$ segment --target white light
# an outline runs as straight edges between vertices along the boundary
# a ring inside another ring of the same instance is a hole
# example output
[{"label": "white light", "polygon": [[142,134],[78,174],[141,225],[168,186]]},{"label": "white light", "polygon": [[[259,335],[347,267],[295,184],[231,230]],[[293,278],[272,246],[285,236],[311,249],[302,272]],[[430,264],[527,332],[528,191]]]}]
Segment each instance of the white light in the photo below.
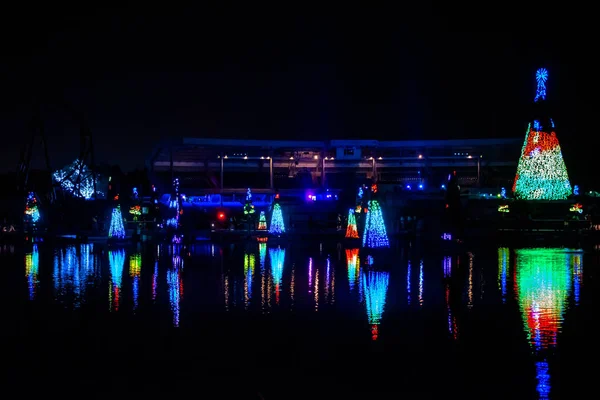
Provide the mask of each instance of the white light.
[{"label": "white light", "polygon": [[316,160],[320,157],[318,155],[314,155],[314,159]]},{"label": "white light", "polygon": [[419,155],[418,158],[421,159],[424,157],[421,155]]}]

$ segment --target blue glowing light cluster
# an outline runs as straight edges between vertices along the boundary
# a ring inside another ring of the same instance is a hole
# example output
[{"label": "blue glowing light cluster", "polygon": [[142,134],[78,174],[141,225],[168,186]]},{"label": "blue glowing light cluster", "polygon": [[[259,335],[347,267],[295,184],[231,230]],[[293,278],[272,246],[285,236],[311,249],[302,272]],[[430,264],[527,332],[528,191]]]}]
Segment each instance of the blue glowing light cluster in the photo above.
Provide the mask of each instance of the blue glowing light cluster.
[{"label": "blue glowing light cluster", "polygon": [[536,102],[541,99],[544,100],[546,99],[546,83],[548,79],[548,72],[545,68],[541,68],[536,71],[536,76],[537,86],[536,95],[534,101]]},{"label": "blue glowing light cluster", "polygon": [[374,248],[389,247],[389,241],[385,224],[381,208],[377,200],[371,200],[369,203],[368,212],[366,218],[363,236],[363,247]]},{"label": "blue glowing light cluster", "polygon": [[115,288],[121,288],[125,261],[126,256],[125,254],[125,250],[121,249],[116,250],[109,250],[109,262],[111,281]]},{"label": "blue glowing light cluster", "polygon": [[284,265],[285,259],[285,249],[279,248],[273,248],[269,250],[269,254],[271,265],[271,271],[273,282],[276,286],[281,285],[283,274]]},{"label": "blue glowing light cluster", "polygon": [[389,284],[389,273],[385,272],[369,271],[363,275],[362,281],[363,285],[363,290],[365,297],[365,303],[369,324],[373,326],[372,329],[373,340],[377,340],[377,331],[376,326],[380,324],[383,312],[384,312]]},{"label": "blue glowing light cluster", "polygon": [[280,205],[277,203],[275,203],[272,214],[270,227],[269,228],[269,232],[272,234],[280,234],[285,233],[285,226],[282,211]]},{"label": "blue glowing light cluster", "polygon": [[109,230],[108,234],[109,238],[121,239],[125,239],[125,230],[123,222],[123,218],[119,204],[117,207],[113,208]]},{"label": "blue glowing light cluster", "polygon": [[183,296],[183,283],[181,273],[183,266],[183,261],[181,257],[175,254],[172,261],[173,263],[173,268],[167,271],[167,280],[170,304],[173,315],[173,323],[174,327],[179,327],[180,319],[180,303]]},{"label": "blue glowing light cluster", "polygon": [[55,171],[52,176],[55,182],[57,182],[64,191],[75,197],[90,199],[94,197],[94,190],[95,182],[97,182],[97,175],[92,172],[83,162],[77,158],[74,162],[66,166],[62,169]]}]

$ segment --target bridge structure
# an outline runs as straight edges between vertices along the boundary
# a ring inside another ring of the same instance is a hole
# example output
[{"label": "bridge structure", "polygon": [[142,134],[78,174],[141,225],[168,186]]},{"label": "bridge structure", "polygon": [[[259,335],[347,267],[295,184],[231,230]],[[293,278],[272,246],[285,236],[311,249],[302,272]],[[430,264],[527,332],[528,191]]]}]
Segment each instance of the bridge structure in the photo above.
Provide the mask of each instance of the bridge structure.
[{"label": "bridge structure", "polygon": [[180,178],[182,192],[190,196],[243,196],[249,186],[255,194],[296,193],[335,191],[356,186],[362,182],[373,181],[403,190],[439,190],[447,180],[448,174],[457,171],[461,185],[475,187],[482,186],[491,187],[510,186],[515,172],[523,138],[493,139],[385,141],[369,140],[341,140],[319,141],[289,140],[261,140],[194,138],[181,138],[159,144],[147,161],[152,180],[168,192],[169,183],[176,177]]}]

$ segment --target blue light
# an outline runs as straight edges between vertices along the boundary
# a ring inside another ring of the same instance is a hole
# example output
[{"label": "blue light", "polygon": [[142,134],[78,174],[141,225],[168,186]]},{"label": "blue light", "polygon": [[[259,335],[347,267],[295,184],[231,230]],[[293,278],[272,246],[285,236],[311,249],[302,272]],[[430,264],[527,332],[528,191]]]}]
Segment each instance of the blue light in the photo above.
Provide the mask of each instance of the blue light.
[{"label": "blue light", "polygon": [[406,185],[406,189],[409,190],[411,190],[411,186],[410,185]]},{"label": "blue light", "polygon": [[536,95],[534,101],[537,102],[540,98],[545,101],[546,97],[546,82],[548,79],[548,72],[545,68],[541,68],[536,71],[536,76],[537,86]]},{"label": "blue light", "polygon": [[541,131],[541,125],[539,121],[538,120],[534,120],[534,130],[537,131]]},{"label": "blue light", "polygon": [[446,185],[442,184],[441,187],[441,189],[445,190],[446,189]]},{"label": "blue light", "polygon": [[573,192],[573,193],[575,196],[579,196],[580,194],[580,190],[578,185],[574,185]]},{"label": "blue light", "polygon": [[419,189],[423,190],[421,189],[423,189],[423,185],[421,183],[419,186]]}]

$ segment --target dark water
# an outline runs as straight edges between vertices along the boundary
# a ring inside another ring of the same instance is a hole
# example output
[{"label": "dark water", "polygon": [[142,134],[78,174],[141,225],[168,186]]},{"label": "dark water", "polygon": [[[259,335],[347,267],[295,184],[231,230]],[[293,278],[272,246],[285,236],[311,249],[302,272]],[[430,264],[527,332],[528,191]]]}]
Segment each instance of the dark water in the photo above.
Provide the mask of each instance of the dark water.
[{"label": "dark water", "polygon": [[256,243],[222,248],[208,243],[188,248],[167,245],[112,250],[93,245],[75,245],[56,249],[42,244],[28,249],[0,247],[3,387],[27,399],[47,395],[65,398],[161,398],[174,395],[196,398],[271,399],[330,398],[440,398],[444,396],[479,399],[498,398],[574,398],[587,395],[594,366],[597,331],[592,324],[593,274],[600,260],[597,254],[565,249],[479,250],[459,254],[415,246],[368,255],[357,249],[346,249],[337,244],[300,243],[282,248]]}]

